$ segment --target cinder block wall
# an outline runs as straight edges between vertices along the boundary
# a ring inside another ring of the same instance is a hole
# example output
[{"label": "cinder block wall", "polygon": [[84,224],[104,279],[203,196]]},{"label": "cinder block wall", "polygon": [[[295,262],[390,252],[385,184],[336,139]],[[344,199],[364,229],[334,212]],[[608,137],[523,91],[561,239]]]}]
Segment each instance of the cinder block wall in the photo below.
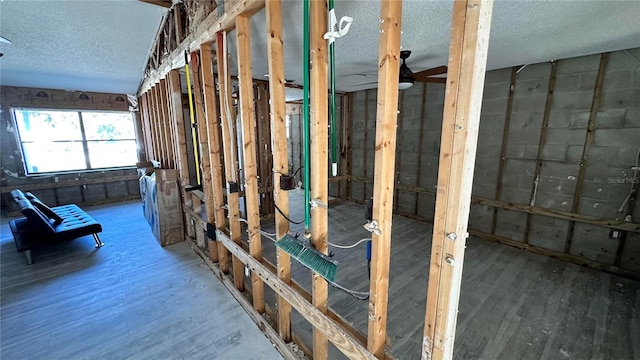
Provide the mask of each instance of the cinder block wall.
[{"label": "cinder block wall", "polygon": [[[530,206],[537,210],[580,214],[604,220],[623,221],[628,214],[632,223],[640,223],[640,200],[618,212],[634,184],[640,180],[640,170],[634,175],[632,167],[637,165],[640,141],[640,48],[608,53],[608,61],[601,65],[602,54],[559,60],[555,64],[543,63],[491,71],[486,74],[470,219],[472,233],[489,236],[522,247],[531,247],[553,255],[567,254],[576,259],[585,259],[640,274],[640,233],[623,232],[621,239],[610,239],[611,228],[512,210],[514,206]],[[444,90],[444,84],[418,84],[400,93],[395,208],[397,213],[428,220],[434,216]],[[372,196],[375,130],[376,89],[354,93],[351,142],[352,168],[351,200],[361,201]],[[596,90],[598,75],[602,66],[602,85]]]},{"label": "cinder block wall", "polygon": [[[15,87],[0,87],[0,135],[2,180],[2,214],[5,216],[18,210],[8,193],[11,189],[37,186],[38,189],[30,191],[51,206],[75,203],[82,205],[119,201],[139,197],[139,188],[135,168],[127,169],[90,171],[60,174],[42,175],[31,177],[25,175],[21,152],[15,133],[15,126],[11,113],[11,107],[18,107],[52,109],[128,111],[127,95],[123,94],[112,94]],[[63,187],[56,187],[62,183],[70,185]],[[112,181],[120,178],[128,179],[120,181]],[[51,188],[46,186],[52,184]]]}]

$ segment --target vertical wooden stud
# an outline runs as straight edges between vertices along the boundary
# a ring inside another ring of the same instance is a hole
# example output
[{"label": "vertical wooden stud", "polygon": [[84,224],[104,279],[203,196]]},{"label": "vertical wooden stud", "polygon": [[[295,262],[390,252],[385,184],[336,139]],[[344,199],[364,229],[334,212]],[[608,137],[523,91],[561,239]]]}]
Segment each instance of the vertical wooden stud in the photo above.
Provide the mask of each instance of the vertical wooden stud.
[{"label": "vertical wooden stud", "polygon": [[[534,176],[534,185],[531,190],[529,206],[534,206],[538,188],[541,180],[540,178],[543,164],[543,154],[548,132],[550,113],[552,107],[554,88],[555,90],[556,77],[558,66],[558,64],[555,60],[551,65],[551,70],[547,94],[543,116],[542,127],[539,139],[538,148],[536,159],[536,166]],[[532,214],[527,214],[524,238],[525,243],[529,243],[529,233],[531,229]]]},{"label": "vertical wooden stud", "polygon": [[[286,108],[284,62],[282,16],[282,9],[281,0],[272,0],[265,3],[267,18],[267,34],[269,81],[270,107],[272,129],[273,177],[273,191],[275,204],[283,214],[277,211],[275,215],[276,237],[281,240],[289,230],[290,224],[282,214],[289,216],[289,194],[279,188],[280,176],[289,174],[288,155],[286,129]],[[279,335],[286,342],[291,341],[291,306],[284,298],[279,296],[277,305],[278,311],[277,317]],[[289,254],[277,248],[277,270],[279,279],[291,286],[291,262]]]},{"label": "vertical wooden stud", "polygon": [[448,70],[445,97],[434,223],[423,344],[422,359],[452,359],[456,324],[468,223],[478,131],[486,65],[493,1],[468,0],[454,2]]},{"label": "vertical wooden stud", "polygon": [[[201,66],[204,97],[204,102],[206,114],[206,124],[208,143],[211,182],[209,188],[212,189],[213,208],[212,217],[208,216],[207,221],[219,228],[224,229],[227,224],[224,208],[223,180],[222,167],[220,160],[220,137],[219,135],[220,125],[213,73],[213,67],[211,55],[211,48],[209,44],[202,44],[200,48]],[[217,252],[220,269],[227,274],[228,270],[228,251],[221,242],[217,242]]]},{"label": "vertical wooden stud", "polygon": [[[233,187],[238,185],[237,152],[237,146],[235,134],[235,112],[233,108],[233,100],[231,94],[231,79],[227,61],[222,47],[223,37],[223,33],[218,33],[218,44],[217,59],[219,78],[219,92],[220,106],[222,117],[222,132],[224,151],[225,172],[227,184],[227,201],[230,230],[230,237],[235,243],[240,244],[242,236],[239,218],[239,195],[237,191],[230,191]],[[244,291],[244,267],[241,261],[235,256],[232,256],[232,263],[234,282],[239,291]]]},{"label": "vertical wooden stud", "polygon": [[[589,119],[579,170],[576,187],[574,194],[571,211],[573,213],[577,213],[579,209],[582,190],[586,173],[586,169],[589,153],[595,135],[597,114],[600,108],[602,89],[604,83],[604,79],[609,58],[609,53],[602,53],[601,55],[598,73],[595,84]],[[570,253],[575,226],[575,222],[571,222],[568,229],[566,245],[564,251],[566,253]]]},{"label": "vertical wooden stud", "polygon": [[[200,82],[201,77],[204,73],[204,69],[200,69],[197,58],[196,53],[191,53],[191,68],[193,72],[193,84],[195,103],[195,109],[197,117],[198,137],[200,159],[200,163],[202,170],[202,185],[205,196],[205,207],[207,222],[214,223],[215,205],[213,198],[214,191],[213,187],[210,160],[210,156],[207,123],[207,117],[205,114],[204,101],[202,89]],[[217,248],[209,250],[214,250],[216,258],[218,257]],[[221,189],[216,190],[221,192]]]},{"label": "vertical wooden stud", "polygon": [[390,254],[394,187],[394,174],[397,127],[398,91],[400,59],[400,42],[402,11],[402,1],[385,0],[381,1],[379,58],[376,126],[375,171],[373,190],[374,197],[373,206],[373,219],[377,224],[377,232],[372,234],[372,254],[370,284],[370,295],[368,315],[368,339],[367,348],[378,358],[383,359],[386,334]]},{"label": "vertical wooden stud", "polygon": [[[257,261],[262,261],[262,249],[260,227],[260,215],[256,155],[256,129],[252,71],[251,64],[251,46],[250,17],[241,15],[236,17],[237,53],[238,64],[240,112],[242,124],[242,131],[244,164],[245,198],[247,213],[250,253]],[[264,289],[264,283],[253,271],[251,275],[253,303],[255,309],[260,313],[265,312]]]},{"label": "vertical wooden stud", "polygon": [[167,168],[175,168],[174,155],[172,136],[169,114],[168,98],[167,91],[167,86],[166,81],[163,77],[160,82],[159,91],[159,95],[161,107],[161,115],[163,132],[163,136],[165,143],[166,158]]},{"label": "vertical wooden stud", "polygon": [[[495,197],[496,201],[501,199],[504,172],[506,165],[506,151],[508,143],[508,139],[513,106],[518,67],[513,67],[511,72],[509,93],[507,103],[506,113],[504,122],[499,165],[497,177],[496,193]],[[494,208],[491,230],[491,234],[495,234],[497,224],[498,212],[499,207]]]},{"label": "vertical wooden stud", "polygon": [[[311,201],[317,201],[321,206],[312,207],[311,241],[314,248],[321,253],[328,254],[327,238],[328,232],[328,151],[329,147],[328,138],[328,98],[327,94],[328,82],[328,51],[327,42],[322,36],[327,31],[328,5],[327,0],[311,0],[310,5],[310,38],[310,60],[313,65],[311,69],[310,110],[310,130],[311,134],[310,145],[310,163],[312,176],[310,180],[311,188]],[[323,313],[327,314],[328,304],[328,284],[325,279],[312,271],[312,301],[314,306]],[[314,359],[328,359],[328,339],[322,332],[314,327],[313,334],[313,351]]]}]

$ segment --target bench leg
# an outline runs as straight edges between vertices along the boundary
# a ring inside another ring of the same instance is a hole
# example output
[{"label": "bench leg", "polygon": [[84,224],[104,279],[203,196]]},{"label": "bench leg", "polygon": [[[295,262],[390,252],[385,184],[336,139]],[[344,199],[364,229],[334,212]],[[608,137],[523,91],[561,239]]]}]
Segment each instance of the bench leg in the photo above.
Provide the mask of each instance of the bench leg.
[{"label": "bench leg", "polygon": [[31,250],[27,250],[23,253],[25,253],[25,255],[27,262],[28,265],[33,265],[32,254]]},{"label": "bench leg", "polygon": [[96,243],[95,247],[98,248],[102,247],[104,246],[104,242],[103,244],[98,236],[98,234],[94,233],[93,236]]}]

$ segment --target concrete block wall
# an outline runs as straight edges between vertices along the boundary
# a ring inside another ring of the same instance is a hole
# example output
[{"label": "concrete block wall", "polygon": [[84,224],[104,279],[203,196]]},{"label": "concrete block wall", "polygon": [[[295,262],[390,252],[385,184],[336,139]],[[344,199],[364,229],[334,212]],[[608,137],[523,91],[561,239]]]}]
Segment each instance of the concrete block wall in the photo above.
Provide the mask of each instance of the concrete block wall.
[{"label": "concrete block wall", "polygon": [[[633,184],[640,181],[640,171],[633,173],[640,145],[640,48],[610,53],[604,72],[600,101],[593,128],[589,130],[589,123],[602,54],[557,60],[554,89],[549,96],[552,63],[530,64],[522,68],[493,70],[486,74],[472,195],[477,199],[497,200],[503,203],[519,204],[612,220],[624,220],[625,215],[631,215],[631,222],[640,223],[640,201],[618,212]],[[610,228],[472,203],[469,223],[471,229],[558,253],[565,253],[640,273],[640,233],[625,233],[622,239],[610,239]],[[413,214],[430,220],[434,215],[435,196],[429,192],[436,187],[444,93],[444,84],[417,84],[400,94],[396,183],[424,188],[429,191],[397,190],[394,207],[397,213]],[[374,159],[375,119],[375,89],[354,93],[354,109],[352,115],[352,176],[369,178],[368,182],[352,181],[351,199],[362,200],[371,195]],[[511,114],[506,116],[511,87],[513,86]],[[545,109],[548,113],[548,124],[544,129]],[[512,72],[516,69],[515,82],[511,83]],[[503,137],[506,141],[502,155]],[[502,171],[501,186],[498,177]]]}]

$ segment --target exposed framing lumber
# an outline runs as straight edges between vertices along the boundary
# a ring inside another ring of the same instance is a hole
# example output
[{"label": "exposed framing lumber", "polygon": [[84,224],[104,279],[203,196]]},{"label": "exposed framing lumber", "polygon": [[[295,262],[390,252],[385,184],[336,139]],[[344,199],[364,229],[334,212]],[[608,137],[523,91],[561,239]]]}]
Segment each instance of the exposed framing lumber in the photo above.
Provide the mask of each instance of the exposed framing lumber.
[{"label": "exposed framing lumber", "polygon": [[[500,200],[502,192],[504,174],[506,166],[506,153],[508,142],[512,112],[514,100],[515,89],[517,78],[517,72],[518,68],[514,66],[511,70],[510,81],[510,85],[503,131],[501,146],[499,165],[497,177],[495,200]],[[491,234],[495,234],[497,223],[498,213],[498,209],[496,206],[493,213],[491,229]]]},{"label": "exposed framing lumber", "polygon": [[[212,213],[213,219],[208,218],[209,223],[214,224],[218,228],[225,228],[227,224],[224,208],[223,179],[222,168],[220,160],[220,138],[219,134],[220,126],[213,73],[213,67],[211,55],[211,48],[209,44],[202,44],[200,47],[201,66],[205,109],[206,115],[203,120],[206,121],[206,131],[208,140],[211,184],[209,186],[212,190],[214,208]],[[225,273],[229,272],[228,263],[228,251],[221,243],[216,242],[218,249],[218,257],[220,269]]]},{"label": "exposed framing lumber", "polygon": [[375,359],[377,358],[356,341],[343,329],[334,322],[329,317],[307,301],[303,296],[299,294],[268,270],[265,266],[258,262],[248,253],[221,231],[217,231],[218,238],[233,254],[246,264],[249,269],[254,272],[280,296],[284,298],[308,321],[317,329],[330,339],[332,343],[350,359]]},{"label": "exposed framing lumber", "polygon": [[[282,6],[280,0],[271,0],[266,3],[267,21],[267,37],[269,78],[270,108],[272,129],[273,177],[273,195],[275,204],[285,215],[289,215],[289,192],[279,189],[280,175],[289,175],[288,154],[288,144],[286,134],[286,108],[285,85],[283,40],[282,17]],[[278,331],[281,338],[287,342],[291,341],[291,305],[280,295],[277,299],[278,312],[277,317]],[[291,286],[291,263],[290,256],[277,247],[277,273],[279,280],[288,286]],[[276,211],[275,218],[276,235],[279,240],[289,231],[290,225],[286,218]]]},{"label": "exposed framing lumber", "polygon": [[157,147],[157,138],[155,124],[154,101],[153,91],[152,87],[149,91],[144,94],[146,99],[148,118],[149,134],[152,145],[152,157],[148,160],[159,160],[159,151]]},{"label": "exposed framing lumber", "polygon": [[[200,78],[204,79],[204,64],[200,70],[196,54],[192,52],[191,57],[191,68],[193,72],[193,83],[195,103],[194,105],[197,116],[198,137],[200,160],[203,180],[202,185],[205,196],[205,207],[207,222],[213,224],[215,223],[215,211],[214,192],[216,191],[213,187],[210,159],[210,151],[209,147],[211,143],[208,137],[207,120],[209,114],[205,114],[205,101],[200,84]],[[215,259],[212,261],[218,261],[218,252],[215,248]],[[221,192],[221,189],[216,190]]]},{"label": "exposed framing lumber", "polygon": [[148,117],[149,115],[147,109],[147,98],[146,94],[142,94],[138,99],[139,105],[139,109],[141,116],[141,127],[145,149],[145,155],[147,160],[151,159],[153,158],[152,153],[153,151],[151,142],[150,137],[149,121]]},{"label": "exposed framing lumber", "polygon": [[[311,201],[319,202],[320,206],[311,206],[311,243],[316,250],[324,254],[328,254],[328,189],[329,135],[328,98],[327,94],[328,82],[328,47],[323,35],[327,30],[328,16],[328,5],[327,0],[310,0],[310,46],[311,75],[310,98],[310,131],[312,135],[310,141],[310,165],[313,170],[310,180],[310,188]],[[312,303],[322,314],[326,314],[328,309],[328,282],[316,273],[312,271]],[[328,359],[328,340],[325,333],[312,323],[314,327],[313,332],[313,351],[314,359]]]},{"label": "exposed framing lumber", "polygon": [[[607,66],[609,58],[609,53],[601,53],[600,62],[594,90],[587,130],[585,137],[585,141],[578,174],[576,188],[574,193],[571,211],[573,213],[577,213],[579,209],[582,191],[586,174],[586,170],[590,149],[594,139],[596,127],[597,114],[599,110],[602,96],[602,90]],[[567,234],[567,238],[564,252],[570,254],[575,226],[575,222],[571,222]]]},{"label": "exposed framing lumber", "polygon": [[143,81],[139,89],[139,93],[144,93],[156,82],[168,72],[172,69],[184,67],[184,51],[188,51],[191,49],[198,49],[201,44],[214,42],[216,38],[216,33],[220,31],[229,31],[233,29],[235,25],[235,17],[240,14],[250,15],[257,12],[264,7],[265,0],[244,0],[233,3],[233,5],[226,9],[224,14],[220,17],[215,10],[210,14],[197,26],[195,30],[186,37],[165,59],[157,68],[154,72],[148,75]]},{"label": "exposed framing lumber", "polygon": [[[172,90],[170,80],[170,76],[171,72],[169,72],[165,80],[166,90],[166,101],[168,113],[167,115],[169,132],[171,136],[170,138],[171,140],[170,144],[172,149],[173,159],[172,157],[173,165],[173,169],[179,169],[179,143],[176,126],[175,128],[176,121],[174,117],[175,112],[174,109],[174,102],[172,96]],[[183,106],[179,103],[180,108]]]},{"label": "exposed framing lumber", "polygon": [[[534,183],[530,195],[530,206],[534,206],[538,189],[541,179],[541,175],[543,164],[543,156],[547,138],[550,114],[553,102],[553,96],[555,88],[557,70],[558,68],[558,62],[554,61],[551,64],[551,69],[546,100],[543,115],[542,127],[540,134],[536,159],[536,166],[534,176]],[[531,227],[532,215],[528,213],[526,221],[524,237],[524,242],[528,244]]]},{"label": "exposed framing lumber", "polygon": [[178,70],[173,70],[168,73],[170,90],[169,93],[171,98],[173,123],[175,129],[177,153],[177,167],[179,171],[181,180],[181,191],[184,191],[184,187],[189,185],[189,180],[190,176],[189,172],[186,139],[185,123],[182,99],[182,93],[180,81],[180,75]]},{"label": "exposed framing lumber", "polygon": [[[262,248],[260,228],[260,215],[255,140],[256,136],[256,123],[254,115],[255,110],[251,63],[251,40],[250,17],[241,15],[236,18],[237,51],[239,82],[239,106],[242,124],[242,131],[244,163],[245,196],[249,238],[250,254],[260,263],[262,259]],[[251,274],[253,305],[257,312],[264,313],[265,309],[264,290],[264,284],[256,274]]]},{"label": "exposed framing lumber", "polygon": [[165,143],[166,157],[166,165],[170,168],[175,168],[173,144],[172,136],[169,113],[168,97],[167,92],[167,86],[166,81],[164,78],[160,80],[159,93],[161,108],[162,131]]},{"label": "exposed framing lumber", "polygon": [[[233,183],[238,184],[238,175],[237,162],[233,160],[237,158],[237,146],[235,132],[235,121],[236,117],[233,107],[233,100],[231,96],[231,80],[229,74],[228,62],[223,57],[228,55],[224,53],[222,47],[224,34],[218,32],[217,47],[217,56],[220,106],[222,125],[222,140],[224,157],[225,173],[227,185],[227,201],[229,224],[229,234],[235,243],[240,244],[242,238],[241,227],[239,219],[239,196],[238,192],[231,192],[230,190]],[[232,259],[232,264],[234,281],[238,290],[244,291],[244,266],[235,255]]]},{"label": "exposed framing lumber", "polygon": [[468,0],[454,2],[442,131],[435,214],[424,332],[422,359],[452,359],[454,340],[468,222],[481,105],[482,99],[493,1]]},{"label": "exposed framing lumber", "polygon": [[176,45],[179,45],[183,39],[183,34],[182,13],[182,9],[179,3],[177,5],[173,7],[174,15],[174,25],[175,29]]},{"label": "exposed framing lumber", "polygon": [[394,171],[396,152],[396,142],[398,114],[398,85],[400,62],[400,46],[402,11],[402,1],[384,0],[381,2],[380,41],[378,63],[378,83],[376,131],[375,164],[373,213],[373,221],[377,222],[379,233],[372,233],[372,253],[370,283],[370,294],[368,318],[368,342],[367,347],[377,358],[383,358],[386,338],[389,272],[394,186]]},{"label": "exposed framing lumber", "polygon": [[138,0],[140,1],[144,3],[145,3],[162,7],[167,8],[171,8],[172,4],[172,2],[171,1],[153,0]]},{"label": "exposed framing lumber", "polygon": [[158,160],[163,168],[166,168],[167,164],[167,151],[165,145],[165,140],[163,126],[163,121],[161,105],[160,87],[160,83],[158,83],[153,87],[154,103],[154,107],[156,131],[157,138],[159,151],[159,158]]}]

